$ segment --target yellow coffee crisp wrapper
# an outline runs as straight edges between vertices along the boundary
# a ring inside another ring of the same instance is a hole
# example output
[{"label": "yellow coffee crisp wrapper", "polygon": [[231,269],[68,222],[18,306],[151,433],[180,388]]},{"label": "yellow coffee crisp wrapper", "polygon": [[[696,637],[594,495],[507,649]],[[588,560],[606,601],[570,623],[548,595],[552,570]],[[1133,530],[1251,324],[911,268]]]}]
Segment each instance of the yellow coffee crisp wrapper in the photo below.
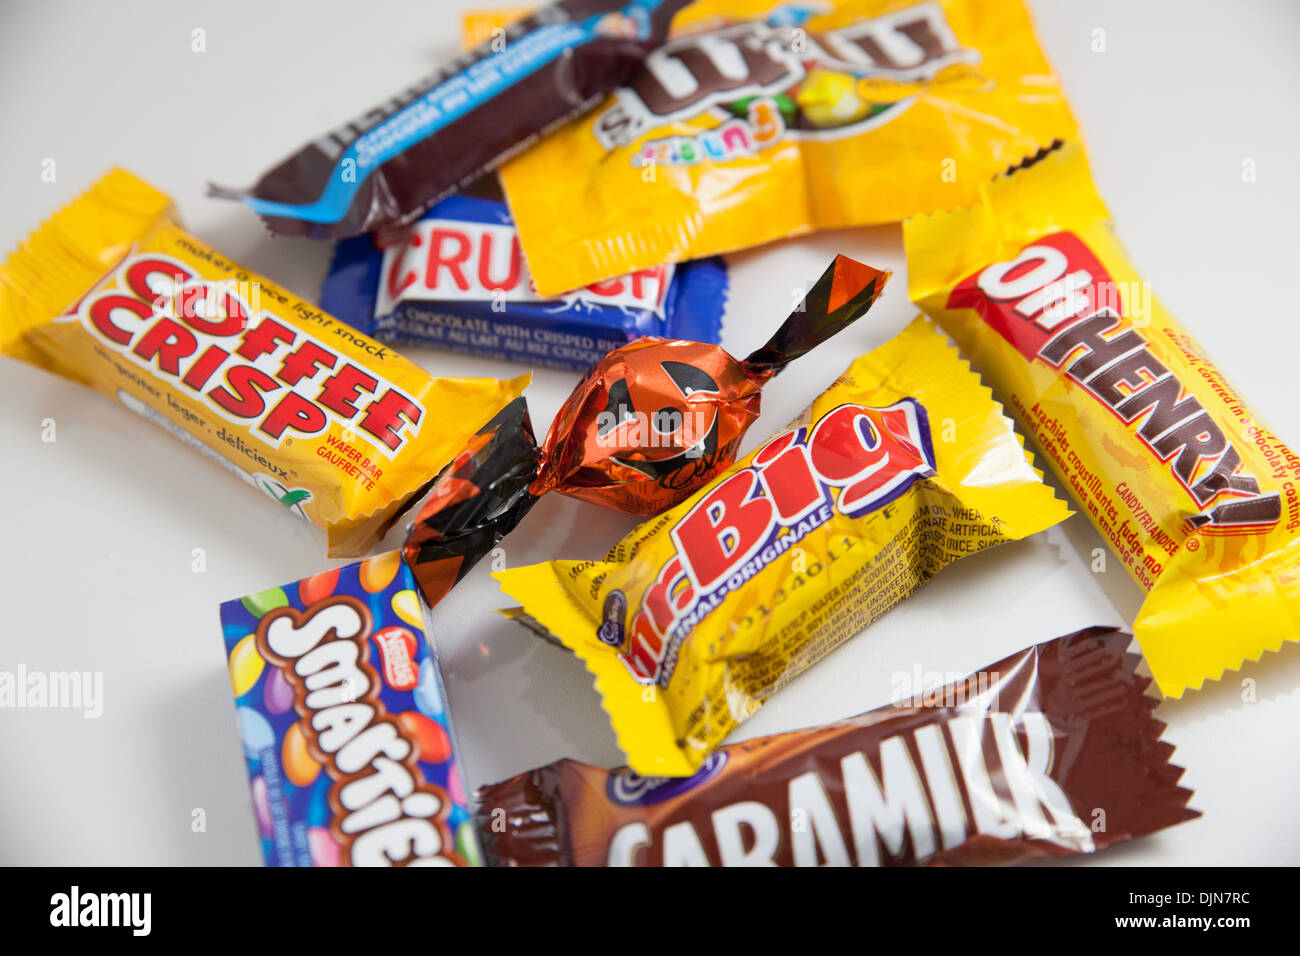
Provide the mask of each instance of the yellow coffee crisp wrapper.
[{"label": "yellow coffee crisp wrapper", "polygon": [[41,226],[0,267],[0,352],[97,388],[328,532],[331,555],[363,555],[413,497],[480,427],[520,393],[529,376],[509,381],[490,379],[440,379],[271,282],[235,264],[180,229],[171,198],[120,168],[111,171]]}]

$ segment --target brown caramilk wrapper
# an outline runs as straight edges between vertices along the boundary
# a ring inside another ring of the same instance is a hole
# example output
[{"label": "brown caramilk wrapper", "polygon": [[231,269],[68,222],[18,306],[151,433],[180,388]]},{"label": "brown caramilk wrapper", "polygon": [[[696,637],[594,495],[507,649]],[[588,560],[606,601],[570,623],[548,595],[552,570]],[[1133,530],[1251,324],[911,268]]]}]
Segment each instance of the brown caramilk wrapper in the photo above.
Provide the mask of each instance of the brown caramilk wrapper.
[{"label": "brown caramilk wrapper", "polygon": [[1193,792],[1177,784],[1184,770],[1170,763],[1175,747],[1159,740],[1165,725],[1152,715],[1158,701],[1145,693],[1151,679],[1134,672],[1141,657],[1127,652],[1132,636],[1114,629],[1094,627],[1028,648],[962,680],[831,725],[759,738],[721,749],[691,778],[645,778],[624,769],[610,771],[565,759],[480,790],[477,816],[487,861],[493,865],[951,865],[996,864],[1092,852],[1201,815],[1186,805]]}]

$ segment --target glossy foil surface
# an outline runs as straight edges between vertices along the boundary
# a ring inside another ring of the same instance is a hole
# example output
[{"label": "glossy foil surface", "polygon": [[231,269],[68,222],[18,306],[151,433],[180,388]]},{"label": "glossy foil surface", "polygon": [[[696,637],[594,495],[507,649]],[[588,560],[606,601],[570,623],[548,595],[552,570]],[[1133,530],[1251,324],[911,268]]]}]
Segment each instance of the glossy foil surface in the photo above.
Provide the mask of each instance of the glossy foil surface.
[{"label": "glossy foil surface", "polygon": [[759,415],[761,386],[786,365],[866,313],[882,290],[890,274],[839,255],[764,347],[740,361],[717,345],[646,337],[612,351],[590,371],[562,407],[544,441],[535,495],[551,490],[631,514],[653,515],[683,500],[733,463],[740,440]]}]

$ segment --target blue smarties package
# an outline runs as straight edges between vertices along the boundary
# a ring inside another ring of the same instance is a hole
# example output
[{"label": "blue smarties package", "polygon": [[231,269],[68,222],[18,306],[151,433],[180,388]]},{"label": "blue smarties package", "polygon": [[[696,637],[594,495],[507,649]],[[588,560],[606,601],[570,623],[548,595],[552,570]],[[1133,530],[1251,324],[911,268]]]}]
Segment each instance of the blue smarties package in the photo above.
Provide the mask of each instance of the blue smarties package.
[{"label": "blue smarties package", "polygon": [[366,235],[339,242],[322,292],[322,309],[374,337],[397,346],[419,345],[582,372],[613,349],[644,334],[718,344],[728,285],[726,266],[719,257],[648,269],[604,281],[553,300],[536,295],[508,206],[497,199],[457,194],[439,203],[409,229],[386,241]]},{"label": "blue smarties package", "polygon": [[264,861],[269,866],[479,865],[479,850],[460,771],[436,658],[426,632],[424,609],[411,574],[396,551],[222,604],[221,617],[239,729]]}]

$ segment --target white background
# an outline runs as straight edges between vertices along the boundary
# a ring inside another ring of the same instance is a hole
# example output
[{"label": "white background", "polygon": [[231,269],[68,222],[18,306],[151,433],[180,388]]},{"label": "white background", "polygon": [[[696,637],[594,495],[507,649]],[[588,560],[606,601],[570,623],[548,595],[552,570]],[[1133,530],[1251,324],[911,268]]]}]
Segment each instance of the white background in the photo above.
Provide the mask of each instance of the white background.
[{"label": "white background", "polygon": [[[0,361],[0,604],[0,670],[103,671],[105,700],[98,720],[67,711],[0,710],[0,863],[257,863],[259,859],[216,609],[221,601],[297,579],[327,567],[322,535],[100,394],[7,359]],[[457,49],[459,2],[2,2],[0,12],[0,247],[7,249],[112,164],[124,165],[176,197],[190,231],[234,259],[314,301],[329,250],[308,240],[270,239],[244,206],[205,198],[205,181],[242,186],[307,140],[394,93]],[[1287,2],[1038,2],[1031,3],[1040,37],[1085,131],[1096,178],[1141,273],[1283,436],[1300,442],[1295,291],[1300,133],[1294,96],[1300,91],[1300,5]],[[1088,571],[1097,535],[1080,516],[1036,539],[964,560],[782,692],[742,729],[752,735],[845,717],[888,701],[892,674],[913,669],[965,673],[1030,644],[1091,624],[1130,623],[1140,597],[1116,561],[1105,575]],[[1293,755],[1300,716],[1300,651],[1291,648],[1159,711],[1204,818],[1095,858],[1096,864],[1300,863],[1300,766]],[[587,675],[578,662],[490,612],[508,604],[481,566],[436,612],[437,634],[470,787],[568,755],[611,766],[621,758]],[[911,318],[898,226],[824,234],[730,256],[734,279],[723,341],[737,355],[757,346],[783,316],[793,288],[816,276],[836,251],[896,270],[894,280],[870,316],[771,384],[745,450],[782,426],[858,354],[888,339]],[[593,506],[550,495],[505,543],[509,564],[599,556],[634,522]],[[520,367],[419,349],[411,357],[438,374],[511,375]],[[529,394],[536,426],[546,427],[576,376],[540,370]],[[1242,676],[1255,680],[1257,702],[1242,702]],[[207,572],[191,571],[193,548],[205,549]],[[206,30],[206,53],[191,51],[193,29]],[[57,422],[57,442],[41,442],[45,418]],[[57,181],[41,182],[43,160],[56,160]],[[206,811],[206,833],[191,832],[194,809]],[[1242,182],[1243,160],[1254,160],[1258,181]],[[1092,52],[1096,29],[1104,30],[1105,52]]]}]

